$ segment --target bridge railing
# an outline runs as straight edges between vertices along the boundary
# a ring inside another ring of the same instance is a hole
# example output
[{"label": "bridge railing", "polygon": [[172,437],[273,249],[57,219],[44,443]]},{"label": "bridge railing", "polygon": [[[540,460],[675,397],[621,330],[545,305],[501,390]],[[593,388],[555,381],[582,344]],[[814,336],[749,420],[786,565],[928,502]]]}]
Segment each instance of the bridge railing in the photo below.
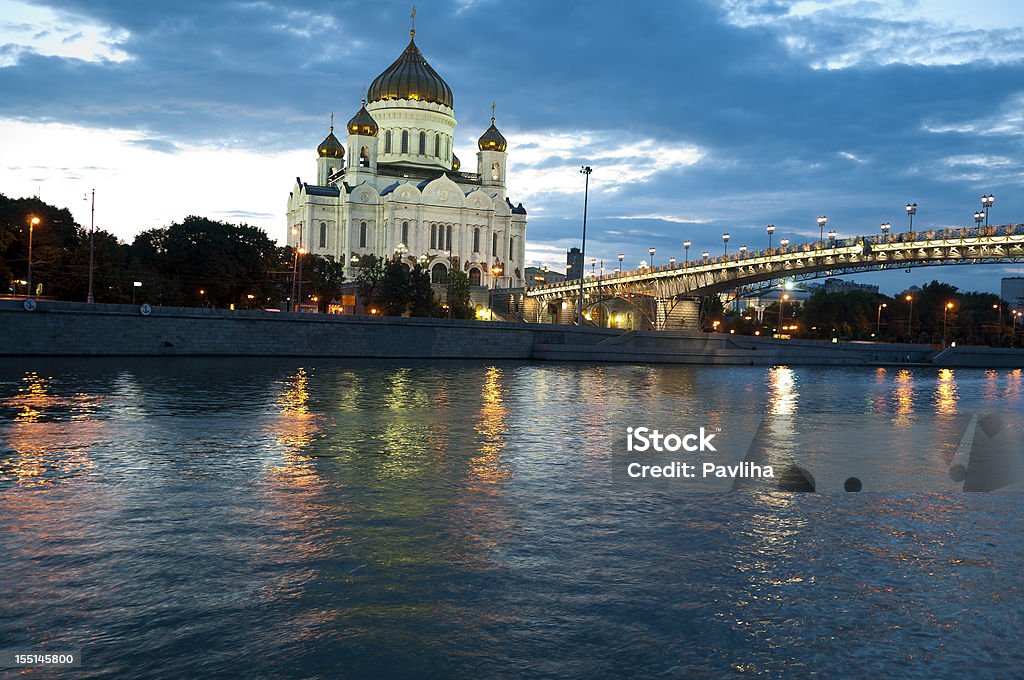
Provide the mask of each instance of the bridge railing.
[{"label": "bridge railing", "polygon": [[[654,273],[667,272],[738,262],[764,257],[849,247],[859,247],[864,244],[883,245],[898,243],[912,243],[923,240],[930,241],[940,240],[946,241],[990,237],[1024,235],[1024,224],[1010,224],[1010,225],[945,228],[893,234],[879,234],[841,239],[828,239],[740,253],[723,254],[719,256],[689,260],[642,269],[613,272],[599,276],[585,277],[586,283],[611,283],[626,277],[646,276]],[[529,287],[538,291],[547,289],[579,286],[579,279]]]}]

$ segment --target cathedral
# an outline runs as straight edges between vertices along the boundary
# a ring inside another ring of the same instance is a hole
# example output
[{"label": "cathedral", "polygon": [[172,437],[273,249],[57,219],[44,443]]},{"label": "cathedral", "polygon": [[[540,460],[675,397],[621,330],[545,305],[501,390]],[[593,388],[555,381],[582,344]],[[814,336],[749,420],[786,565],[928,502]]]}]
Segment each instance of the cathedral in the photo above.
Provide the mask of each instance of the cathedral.
[{"label": "cathedral", "polygon": [[317,175],[315,185],[297,178],[288,200],[288,244],[344,263],[347,281],[358,276],[361,256],[368,255],[398,259],[410,267],[419,262],[426,265],[433,283],[446,283],[449,267],[466,272],[472,286],[515,287],[524,285],[526,212],[521,203],[513,205],[506,194],[507,142],[495,125],[492,106],[491,126],[479,137],[476,172],[465,172],[453,150],[456,122],[452,90],[418,50],[413,27],[410,42],[397,60],[372,81],[361,107],[347,124],[345,144],[334,133],[333,116],[329,134],[317,148]]}]

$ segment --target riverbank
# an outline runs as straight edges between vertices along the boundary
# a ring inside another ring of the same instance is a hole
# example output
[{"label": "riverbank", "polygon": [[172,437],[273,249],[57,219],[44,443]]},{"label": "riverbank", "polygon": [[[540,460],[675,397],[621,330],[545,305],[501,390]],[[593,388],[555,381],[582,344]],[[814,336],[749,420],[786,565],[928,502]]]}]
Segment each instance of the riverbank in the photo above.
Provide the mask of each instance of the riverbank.
[{"label": "riverbank", "polygon": [[195,308],[153,307],[145,314],[140,306],[39,301],[34,311],[26,310],[21,300],[1,300],[0,309],[0,356],[87,356],[91,357],[234,356],[453,359],[500,359],[732,365],[924,365],[942,367],[1024,368],[1024,351],[966,346],[939,350],[926,345],[788,340],[679,331],[634,331],[557,325],[413,318],[347,316]]}]

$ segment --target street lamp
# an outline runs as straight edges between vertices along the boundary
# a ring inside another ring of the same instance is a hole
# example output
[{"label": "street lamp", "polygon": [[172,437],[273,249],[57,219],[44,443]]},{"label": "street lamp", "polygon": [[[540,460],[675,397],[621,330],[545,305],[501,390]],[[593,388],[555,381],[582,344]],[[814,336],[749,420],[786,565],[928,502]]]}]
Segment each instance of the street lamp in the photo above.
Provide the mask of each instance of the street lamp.
[{"label": "street lamp", "polygon": [[27,278],[27,287],[28,297],[33,296],[32,283],[32,259],[33,239],[34,227],[40,223],[40,218],[34,215],[29,217],[29,225],[30,229],[29,238],[28,263]]},{"label": "street lamp", "polygon": [[990,195],[983,195],[981,200],[985,211],[985,226],[988,227],[989,225],[989,211],[993,204],[995,199],[994,195],[988,194]]},{"label": "street lamp", "polygon": [[88,283],[87,304],[94,304],[93,286],[94,280],[94,242],[95,226],[94,222],[95,210],[95,190],[93,189],[91,193],[90,248],[89,269]]},{"label": "street lamp", "polygon": [[688,252],[692,244],[690,240],[686,240],[683,242],[684,252],[684,257],[685,261],[689,262]]},{"label": "street lamp", "polygon": [[642,271],[646,269],[648,265],[646,260],[641,260],[638,265],[638,269]]},{"label": "street lamp", "polygon": [[993,304],[993,309],[996,310],[997,321],[999,336],[999,341],[1001,345],[1002,328],[1001,313],[1001,303]]},{"label": "street lamp", "polygon": [[908,335],[912,341],[912,322],[913,300],[913,296],[908,294],[904,298],[909,304],[908,327]]},{"label": "street lamp", "polygon": [[783,249],[784,248],[788,247],[790,240],[786,238],[784,238],[780,240],[780,245]]},{"label": "street lamp", "polygon": [[674,256],[669,258],[669,263],[672,268],[674,268],[676,263],[676,259]]},{"label": "street lamp", "polygon": [[824,228],[826,224],[828,219],[826,215],[822,215],[817,218],[817,223],[819,227],[820,234],[819,237],[819,241],[822,241],[824,237]]},{"label": "street lamp", "polygon": [[300,246],[297,252],[298,260],[298,288],[296,304],[296,311],[301,311],[300,305],[302,301],[303,265],[304,255],[306,251],[300,244]]},{"label": "street lamp", "polygon": [[723,233],[722,238],[724,246],[724,255],[727,255],[727,246],[731,236],[729,233]]},{"label": "street lamp", "polygon": [[951,302],[947,302],[944,308],[943,327],[943,346],[947,345],[946,344],[946,337],[947,321],[948,311],[954,307],[953,302],[949,301]]},{"label": "street lamp", "polygon": [[140,281],[133,281],[133,299],[132,304],[134,305],[136,302],[136,293],[137,289],[142,287],[143,283]]},{"label": "street lamp", "polygon": [[974,219],[976,223],[976,227],[980,227],[982,222],[985,218],[985,213],[981,211],[975,211],[974,215]]},{"label": "street lamp", "polygon": [[887,222],[882,224],[881,223],[880,228],[883,234],[883,236],[888,234],[891,228],[891,224]]},{"label": "street lamp", "polygon": [[649,248],[650,261],[650,265],[653,269],[654,265],[653,260],[654,259],[654,255],[656,251],[655,246],[654,248],[653,246]]},{"label": "street lamp", "polygon": [[596,275],[597,258],[592,258],[591,262],[592,266],[592,276],[590,277],[594,278]]},{"label": "street lamp", "polygon": [[[583,219],[582,239],[580,261],[583,262],[585,255],[587,214],[589,189],[589,177],[593,169],[589,166],[582,166],[580,171],[585,177],[585,195]],[[576,318],[577,325],[583,326],[584,282],[584,278],[582,270],[580,273],[580,282],[577,319]]]},{"label": "street lamp", "polygon": [[876,336],[880,335],[880,320],[881,310],[888,307],[886,303],[882,303],[878,305],[876,324]]},{"label": "street lamp", "polygon": [[783,294],[780,299],[779,306],[779,320],[778,324],[780,332],[782,328],[783,316],[783,312],[784,302],[789,299],[789,294]]},{"label": "street lamp", "polygon": [[619,263],[618,268],[618,273],[621,274],[622,272],[622,263],[624,259],[624,253],[620,252],[617,256],[618,262]]},{"label": "street lamp", "polygon": [[916,203],[908,203],[905,207],[906,212],[909,217],[909,233],[913,236],[913,216],[916,214],[918,206]]},{"label": "street lamp", "polygon": [[395,255],[398,261],[402,260],[408,251],[406,244],[400,241],[395,248]]},{"label": "street lamp", "polygon": [[[422,254],[418,257],[417,262],[423,269],[429,261],[429,257],[425,254]],[[354,265],[358,260],[357,256],[353,256],[352,260]]]},{"label": "street lamp", "polygon": [[747,250],[747,246],[743,245],[742,244],[739,248],[740,255],[741,257],[745,257]]},{"label": "street lamp", "polygon": [[829,238],[830,242],[830,245],[834,247],[836,238],[838,233],[834,230],[830,230],[828,233]]},{"label": "street lamp", "polygon": [[768,249],[770,250],[772,246],[772,237],[776,230],[776,226],[773,224],[771,224],[766,227],[766,229],[769,238],[768,243]]},{"label": "street lamp", "polygon": [[709,251],[705,250],[702,252],[702,256],[705,263],[706,263],[709,257]]}]

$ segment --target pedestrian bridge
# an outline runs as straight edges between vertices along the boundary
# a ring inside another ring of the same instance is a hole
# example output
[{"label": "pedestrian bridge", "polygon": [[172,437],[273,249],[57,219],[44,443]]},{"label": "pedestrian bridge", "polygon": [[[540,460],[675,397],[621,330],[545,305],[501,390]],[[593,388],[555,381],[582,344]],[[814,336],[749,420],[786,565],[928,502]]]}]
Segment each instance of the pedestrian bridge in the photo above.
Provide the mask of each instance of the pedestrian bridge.
[{"label": "pedestrian bridge", "polygon": [[[635,327],[676,328],[699,326],[699,302],[702,297],[733,290],[741,296],[786,282],[863,272],[916,267],[1024,262],[1024,224],[1000,226],[954,228],[817,241],[757,251],[738,253],[586,278],[583,283],[584,310],[592,316],[616,299],[636,308],[639,321]],[[580,290],[580,280],[567,281],[525,288],[522,295],[522,316],[526,321],[573,323]],[[606,314],[597,314],[600,325],[611,325]]]}]

